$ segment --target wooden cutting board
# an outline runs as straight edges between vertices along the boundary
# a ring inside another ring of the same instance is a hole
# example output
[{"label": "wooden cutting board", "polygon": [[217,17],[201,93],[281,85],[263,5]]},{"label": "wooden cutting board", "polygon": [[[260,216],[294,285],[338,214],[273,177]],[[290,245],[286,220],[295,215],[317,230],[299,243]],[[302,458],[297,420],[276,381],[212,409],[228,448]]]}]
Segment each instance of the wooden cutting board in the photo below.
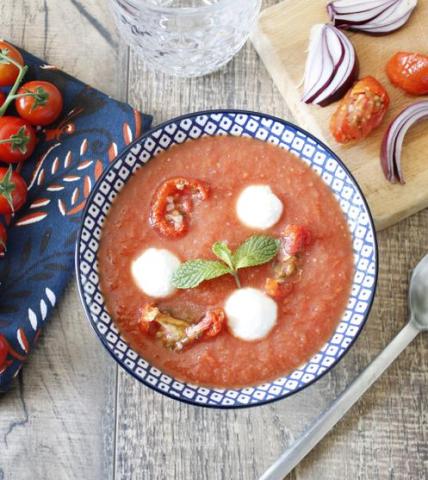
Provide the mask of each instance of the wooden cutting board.
[{"label": "wooden cutting board", "polygon": [[325,23],[329,21],[325,8],[327,0],[286,0],[263,11],[252,37],[252,41],[299,125],[311,132],[330,146],[346,164],[355,176],[367,198],[378,230],[382,229],[428,206],[428,125],[426,121],[414,126],[406,137],[403,155],[403,162],[406,186],[393,185],[386,181],[381,170],[379,158],[380,143],[387,126],[397,113],[418,99],[404,93],[390,84],[384,71],[386,61],[397,51],[417,51],[428,54],[428,0],[421,0],[409,21],[402,29],[387,36],[370,36],[360,33],[348,33],[356,49],[360,64],[360,76],[373,75],[386,87],[391,99],[391,107],[380,127],[365,140],[350,146],[339,145],[330,136],[328,130],[329,119],[336,108],[337,102],[325,108],[301,103],[303,73],[310,28],[317,23]]}]

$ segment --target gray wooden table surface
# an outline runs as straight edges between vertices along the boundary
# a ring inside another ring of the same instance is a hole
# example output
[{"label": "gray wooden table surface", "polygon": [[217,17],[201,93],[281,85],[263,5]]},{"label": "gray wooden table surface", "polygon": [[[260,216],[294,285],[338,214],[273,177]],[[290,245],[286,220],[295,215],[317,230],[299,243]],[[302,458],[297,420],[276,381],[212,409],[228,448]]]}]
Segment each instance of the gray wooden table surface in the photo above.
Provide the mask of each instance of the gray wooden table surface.
[{"label": "gray wooden table surface", "polygon": [[[314,385],[289,399],[266,406],[236,411],[222,411],[192,407],[162,396],[141,385],[117,367],[92,333],[84,317],[73,280],[56,310],[14,389],[0,399],[0,480],[137,479],[217,480],[256,479],[277,456],[337,395],[388,342],[404,323],[407,312],[406,302],[407,280],[410,269],[428,249],[428,214],[427,210],[380,234],[380,280],[376,302],[368,323],[352,350],[336,368]],[[0,5],[0,35],[113,96],[154,115],[154,123],[191,111],[221,107],[255,109],[290,119],[287,108],[251,45],[247,45],[225,69],[207,77],[190,80],[173,79],[149,72],[131,50],[118,38],[104,0],[1,0]],[[290,479],[306,480],[367,479],[428,479],[428,337],[419,337],[383,377],[350,412],[340,424],[291,475]]]}]

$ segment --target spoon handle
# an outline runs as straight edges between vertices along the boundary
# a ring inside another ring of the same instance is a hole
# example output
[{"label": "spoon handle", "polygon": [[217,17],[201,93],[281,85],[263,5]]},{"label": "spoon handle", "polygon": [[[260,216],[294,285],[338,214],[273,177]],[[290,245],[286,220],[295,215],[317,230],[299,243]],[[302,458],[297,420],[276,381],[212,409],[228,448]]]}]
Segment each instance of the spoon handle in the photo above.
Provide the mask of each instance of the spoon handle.
[{"label": "spoon handle", "polygon": [[317,444],[345,414],[353,405],[379,377],[419,333],[417,326],[410,320],[390,343],[368,366],[338,398],[317,419],[264,473],[259,480],[282,480]]}]

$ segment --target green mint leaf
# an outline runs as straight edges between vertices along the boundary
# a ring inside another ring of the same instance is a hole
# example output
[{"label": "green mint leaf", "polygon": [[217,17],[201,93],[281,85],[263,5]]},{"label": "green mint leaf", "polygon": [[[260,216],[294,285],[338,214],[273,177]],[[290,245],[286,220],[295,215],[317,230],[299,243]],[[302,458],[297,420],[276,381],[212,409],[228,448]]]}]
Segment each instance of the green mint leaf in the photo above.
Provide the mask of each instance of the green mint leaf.
[{"label": "green mint leaf", "polygon": [[232,252],[229,248],[225,242],[217,242],[213,244],[212,249],[213,253],[220,259],[225,263],[228,265],[231,270],[234,270],[233,260],[233,256]]},{"label": "green mint leaf", "polygon": [[234,253],[234,264],[236,269],[250,267],[260,265],[266,263],[274,258],[278,251],[279,247],[279,240],[275,239],[274,237],[262,235],[253,235],[241,244]]},{"label": "green mint leaf", "polygon": [[175,287],[180,289],[193,288],[197,286],[204,281],[216,278],[226,274],[231,273],[230,269],[223,263],[213,260],[205,260],[200,259],[196,260],[190,260],[180,265],[180,266],[173,276],[172,282]]}]

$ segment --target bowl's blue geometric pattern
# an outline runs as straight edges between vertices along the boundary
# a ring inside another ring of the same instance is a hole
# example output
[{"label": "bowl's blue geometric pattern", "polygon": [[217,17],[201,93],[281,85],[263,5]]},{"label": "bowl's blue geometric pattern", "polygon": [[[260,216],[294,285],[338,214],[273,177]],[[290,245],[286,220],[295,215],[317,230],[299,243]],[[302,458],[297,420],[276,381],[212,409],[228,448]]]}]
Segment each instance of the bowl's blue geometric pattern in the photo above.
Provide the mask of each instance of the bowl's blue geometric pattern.
[{"label": "bowl's blue geometric pattern", "polygon": [[[261,404],[285,397],[300,390],[317,379],[332,367],[341,358],[357,337],[367,318],[375,292],[377,276],[377,250],[375,233],[371,217],[364,199],[356,183],[344,166],[330,150],[310,135],[288,122],[266,115],[240,111],[214,111],[189,115],[172,120],[157,127],[139,139],[118,157],[94,188],[85,211],[76,249],[76,266],[79,289],[88,318],[103,344],[121,366],[144,384],[173,398],[199,405],[222,407],[241,407]],[[347,307],[332,337],[314,357],[295,371],[270,383],[248,388],[236,389],[212,389],[179,382],[153,367],[127,345],[106,310],[99,286],[96,257],[103,223],[111,204],[130,176],[153,156],[175,144],[198,138],[205,135],[229,135],[253,137],[279,146],[293,152],[314,169],[330,187],[338,200],[345,215],[353,238],[355,272],[351,294]]]}]

